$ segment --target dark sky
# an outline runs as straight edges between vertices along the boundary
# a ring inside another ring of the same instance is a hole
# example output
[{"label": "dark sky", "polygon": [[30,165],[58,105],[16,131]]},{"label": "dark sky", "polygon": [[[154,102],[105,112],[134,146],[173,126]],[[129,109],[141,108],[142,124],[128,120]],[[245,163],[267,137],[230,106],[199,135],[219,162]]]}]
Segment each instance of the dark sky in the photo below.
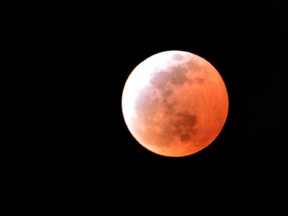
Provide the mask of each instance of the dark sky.
[{"label": "dark sky", "polygon": [[[16,197],[31,204],[24,206],[33,208],[33,203],[54,207],[52,200],[59,200],[80,194],[90,200],[87,205],[97,210],[107,205],[107,215],[138,215],[137,212],[176,212],[180,215],[192,214],[200,208],[203,212],[212,209],[216,212],[248,213],[252,210],[265,212],[269,209],[284,209],[282,195],[285,199],[287,183],[285,177],[287,170],[286,136],[288,85],[288,2],[276,1],[253,3],[238,0],[223,4],[201,1],[202,3],[183,4],[179,2],[166,3],[160,7],[146,3],[137,3],[124,5],[119,3],[67,5],[18,5],[14,12],[11,36],[13,40],[11,48],[12,62],[7,80],[13,84],[6,91],[13,94],[11,109],[13,113],[10,129],[15,127],[20,132],[10,137],[17,160],[11,160],[15,166],[13,182]],[[124,84],[132,69],[147,57],[158,52],[174,49],[189,51],[204,57],[216,67],[226,83],[230,101],[228,119],[222,132],[213,144],[197,154],[182,158],[169,158],[156,155],[141,147],[126,129],[121,110],[121,96]]]}]

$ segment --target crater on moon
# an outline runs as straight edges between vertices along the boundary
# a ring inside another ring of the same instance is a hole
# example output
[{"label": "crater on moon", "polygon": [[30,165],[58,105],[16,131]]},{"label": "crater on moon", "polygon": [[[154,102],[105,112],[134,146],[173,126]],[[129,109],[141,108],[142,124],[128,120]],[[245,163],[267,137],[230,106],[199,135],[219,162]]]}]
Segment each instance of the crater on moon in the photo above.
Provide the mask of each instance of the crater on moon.
[{"label": "crater on moon", "polygon": [[180,85],[182,85],[190,79],[185,75],[188,71],[186,67],[182,65],[178,65],[176,66],[172,66],[166,69],[159,72],[157,71],[156,70],[153,76],[150,80],[150,84],[154,87],[159,89],[163,88],[163,86],[171,84]]},{"label": "crater on moon", "polygon": [[186,67],[187,65],[188,69],[194,72],[196,72],[200,70],[201,69],[199,63],[198,62],[194,60],[189,60],[191,61],[187,62]]},{"label": "crater on moon", "polygon": [[173,84],[178,85],[183,85],[187,80],[188,82],[188,79],[185,74],[187,73],[187,69],[183,66],[175,66],[177,67],[172,67],[168,68],[169,73],[170,77],[169,81]]},{"label": "crater on moon", "polygon": [[186,112],[179,112],[181,113],[177,114],[178,117],[175,122],[172,122],[177,126],[177,130],[175,136],[179,135],[182,142],[186,142],[190,140],[192,135],[196,133],[197,130],[196,130],[195,126],[197,122],[197,118],[196,115],[192,115]]},{"label": "crater on moon", "polygon": [[183,55],[179,54],[174,54],[172,57],[173,60],[178,60],[178,61],[183,59]]}]

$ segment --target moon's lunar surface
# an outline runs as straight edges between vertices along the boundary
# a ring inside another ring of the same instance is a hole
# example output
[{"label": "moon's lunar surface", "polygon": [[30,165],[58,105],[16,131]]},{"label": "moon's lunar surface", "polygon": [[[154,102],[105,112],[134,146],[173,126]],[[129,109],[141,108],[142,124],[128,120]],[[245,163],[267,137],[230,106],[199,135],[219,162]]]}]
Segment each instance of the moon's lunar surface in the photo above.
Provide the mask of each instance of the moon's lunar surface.
[{"label": "moon's lunar surface", "polygon": [[122,110],[125,122],[129,130],[135,139],[145,148],[157,154],[172,157],[179,157],[193,154],[201,150],[206,147],[214,141],[221,131],[225,123],[228,113],[228,96],[225,84],[217,70],[207,61],[203,58],[192,53],[184,51],[173,50],[158,53],[146,59],[134,68],[125,84],[122,95]]}]

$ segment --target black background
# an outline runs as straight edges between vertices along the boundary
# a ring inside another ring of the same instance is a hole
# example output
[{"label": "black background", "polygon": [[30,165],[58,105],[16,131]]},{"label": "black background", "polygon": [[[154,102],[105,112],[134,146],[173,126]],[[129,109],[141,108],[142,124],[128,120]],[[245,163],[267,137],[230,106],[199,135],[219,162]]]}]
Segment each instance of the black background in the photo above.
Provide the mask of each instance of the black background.
[{"label": "black background", "polygon": [[[232,215],[239,212],[262,211],[284,209],[287,182],[285,178],[287,170],[286,141],[287,107],[288,3],[284,1],[256,2],[235,1],[224,3],[206,1],[182,3],[178,1],[159,6],[143,2],[130,3],[126,5],[122,3],[56,4],[17,5],[12,16],[12,42],[9,54],[13,57],[7,75],[9,86],[5,90],[8,95],[13,94],[7,106],[12,113],[7,128],[13,130],[8,143],[14,155],[5,163],[14,165],[11,171],[11,203],[16,198],[24,206],[32,209],[41,206],[39,212],[67,204],[67,209],[73,209],[78,205],[73,205],[67,200],[82,200],[96,212],[103,208],[107,215],[124,215],[158,211],[162,214],[175,211],[179,215],[192,214],[198,211],[228,212]],[[172,158],[156,155],[141,147],[130,134],[124,122],[121,110],[121,95],[126,79],[135,66],[149,56],[158,52],[175,49],[189,51],[205,58],[217,68],[226,84],[229,96],[229,112],[227,121],[220,135],[209,147],[194,155],[181,158]]]}]

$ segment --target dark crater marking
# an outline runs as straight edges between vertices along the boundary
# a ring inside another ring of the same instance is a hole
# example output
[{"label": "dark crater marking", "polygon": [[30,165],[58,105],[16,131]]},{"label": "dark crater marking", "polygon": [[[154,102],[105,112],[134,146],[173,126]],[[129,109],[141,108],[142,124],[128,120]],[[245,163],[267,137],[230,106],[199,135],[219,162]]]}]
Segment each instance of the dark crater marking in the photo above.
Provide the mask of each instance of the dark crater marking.
[{"label": "dark crater marking", "polygon": [[178,61],[182,60],[183,58],[184,57],[180,54],[176,54],[172,56],[172,59]]},{"label": "dark crater marking", "polygon": [[179,135],[182,142],[186,142],[190,140],[192,135],[195,134],[196,130],[195,125],[196,127],[197,122],[197,118],[196,115],[192,115],[187,113],[188,112],[182,112],[177,114],[177,118],[176,119],[173,123],[176,127],[176,129],[174,132],[176,136]]},{"label": "dark crater marking", "polygon": [[199,69],[200,71],[200,66],[198,62],[196,61],[190,60],[192,61],[190,61],[186,64],[189,70],[191,70],[197,72]]}]

